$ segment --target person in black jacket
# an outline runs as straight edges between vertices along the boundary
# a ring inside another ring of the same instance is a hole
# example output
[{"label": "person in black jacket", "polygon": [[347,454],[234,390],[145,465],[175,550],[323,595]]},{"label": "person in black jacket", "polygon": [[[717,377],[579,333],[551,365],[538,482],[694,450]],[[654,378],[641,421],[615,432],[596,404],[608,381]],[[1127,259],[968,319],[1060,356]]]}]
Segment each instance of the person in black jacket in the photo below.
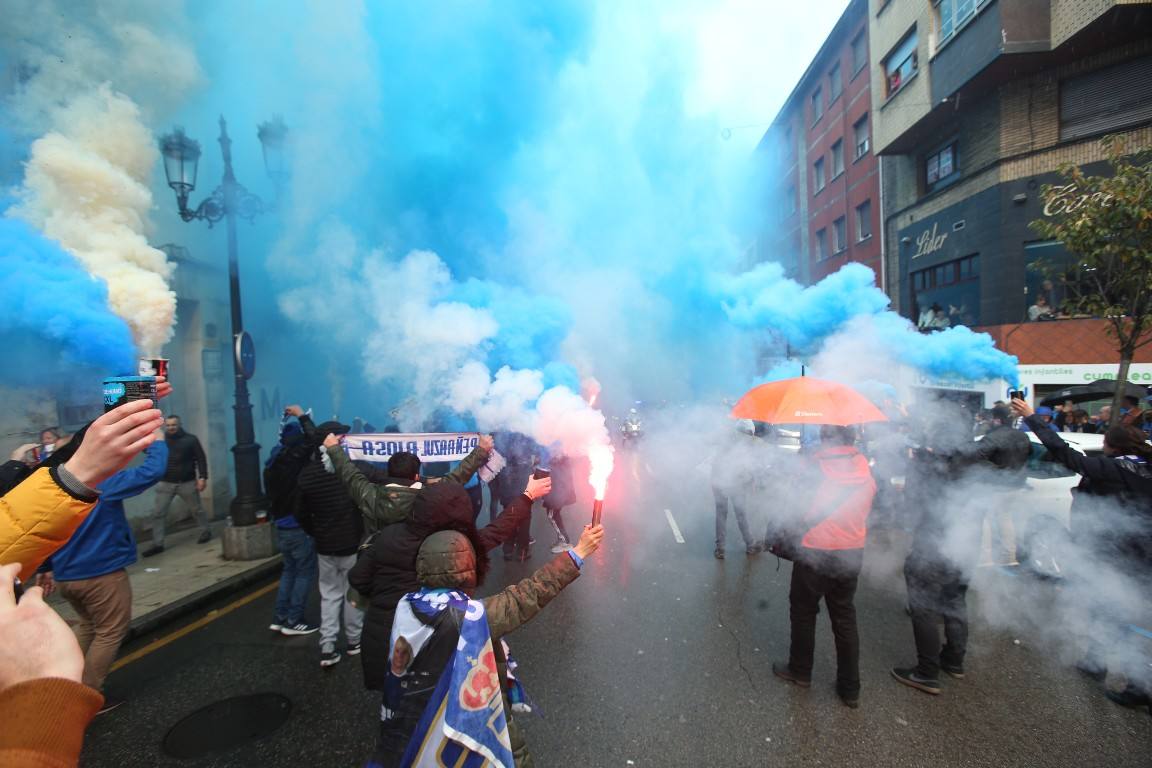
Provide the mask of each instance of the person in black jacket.
[{"label": "person in black jacket", "polygon": [[[935,422],[924,437],[929,446],[914,451],[906,491],[915,523],[904,572],[917,657],[916,666],[891,669],[892,676],[904,685],[935,695],[940,693],[939,675],[941,671],[956,679],[963,679],[968,633],[966,592],[979,557],[984,516],[990,497],[994,513],[1011,505],[1007,494],[1025,485],[1024,470],[1032,447],[1026,435],[1010,427],[1012,418],[1006,406],[996,406],[991,413],[993,428],[978,441],[972,441],[962,421],[947,414]],[[986,492],[974,500],[970,493],[948,494],[949,488],[971,488],[974,481]],[[944,644],[940,637],[940,623],[944,628]]]},{"label": "person in black jacket", "polygon": [[164,552],[167,514],[174,497],[178,496],[192,511],[194,517],[201,528],[198,544],[206,543],[212,536],[209,519],[201,504],[200,493],[205,489],[208,476],[206,456],[197,437],[183,430],[179,416],[172,415],[165,418],[165,439],[169,453],[167,470],[163,478],[155,487],[155,504],[152,523],[152,546],[142,553],[145,558]]},{"label": "person in black jacket", "polygon": [[[320,634],[321,666],[327,668],[339,662],[342,657],[336,646],[340,628],[342,610],[346,643],[345,652],[349,655],[359,655],[364,613],[347,599],[349,572],[356,562],[356,555],[363,536],[363,522],[360,512],[337,476],[325,466],[322,446],[311,442],[315,450],[308,464],[301,472],[297,481],[299,498],[295,508],[295,516],[300,525],[314,540],[317,553],[321,602],[321,623]],[[343,435],[349,432],[350,426],[331,421],[319,425],[314,435],[321,440],[330,434]]]},{"label": "person in black jacket", "polygon": [[1145,600],[1152,586],[1152,449],[1141,430],[1131,425],[1114,425],[1104,433],[1103,456],[1087,456],[1071,448],[1058,434],[1043,428],[1043,423],[1025,400],[1013,399],[1012,408],[1033,431],[1056,460],[1082,476],[1073,494],[1070,516],[1071,538],[1080,550],[1077,557],[1069,563],[1069,587],[1065,591],[1080,619],[1086,618],[1090,627],[1086,652],[1076,667],[1096,680],[1103,681],[1109,672],[1109,656],[1127,682],[1122,691],[1106,689],[1105,693],[1112,701],[1127,706],[1149,705],[1152,683],[1139,650],[1130,650],[1130,634],[1119,629],[1137,618],[1130,613]]},{"label": "person in black jacket", "polygon": [[423,493],[417,494],[410,520],[385,526],[377,535],[371,546],[364,550],[348,577],[351,585],[369,600],[363,635],[364,642],[371,651],[362,658],[366,687],[370,690],[382,690],[388,673],[387,650],[390,646],[391,630],[397,603],[406,593],[418,590],[416,558],[424,538],[438,531],[454,530],[474,536],[482,551],[487,552],[511,538],[530,514],[533,503],[552,490],[551,478],[536,479],[529,477],[522,493],[505,507],[503,512],[487,526],[477,531],[472,519],[471,505],[464,493],[465,504],[445,506],[429,505]]},{"label": "person in black jacket", "polygon": [[264,486],[283,564],[273,619],[268,629],[289,636],[310,634],[318,630],[318,626],[305,620],[304,613],[307,599],[317,580],[317,556],[314,542],[295,517],[300,496],[297,480],[317,447],[316,426],[299,405],[292,405],[285,409],[285,422],[281,430],[280,442],[272,449],[264,471]]}]

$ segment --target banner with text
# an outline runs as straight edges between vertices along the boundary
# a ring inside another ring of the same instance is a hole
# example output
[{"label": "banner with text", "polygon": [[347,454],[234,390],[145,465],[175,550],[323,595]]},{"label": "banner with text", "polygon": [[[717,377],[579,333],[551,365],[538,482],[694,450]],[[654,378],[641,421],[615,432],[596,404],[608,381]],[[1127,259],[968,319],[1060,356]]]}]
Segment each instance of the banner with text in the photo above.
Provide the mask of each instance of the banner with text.
[{"label": "banner with text", "polygon": [[463,460],[478,445],[480,433],[409,433],[349,434],[344,437],[343,444],[351,460],[386,463],[393,454],[404,451],[415,454],[423,462],[450,462]]}]

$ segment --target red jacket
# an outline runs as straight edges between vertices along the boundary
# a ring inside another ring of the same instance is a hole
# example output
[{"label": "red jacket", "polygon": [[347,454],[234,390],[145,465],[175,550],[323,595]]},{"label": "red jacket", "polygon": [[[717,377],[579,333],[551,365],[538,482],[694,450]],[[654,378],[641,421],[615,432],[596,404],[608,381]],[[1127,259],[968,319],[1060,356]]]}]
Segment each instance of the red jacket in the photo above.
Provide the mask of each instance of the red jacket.
[{"label": "red jacket", "polygon": [[866,523],[877,487],[866,458],[853,447],[838,446],[820,449],[815,456],[822,479],[804,520],[811,526],[800,541],[804,548],[826,551],[835,551],[864,549],[867,531]]}]

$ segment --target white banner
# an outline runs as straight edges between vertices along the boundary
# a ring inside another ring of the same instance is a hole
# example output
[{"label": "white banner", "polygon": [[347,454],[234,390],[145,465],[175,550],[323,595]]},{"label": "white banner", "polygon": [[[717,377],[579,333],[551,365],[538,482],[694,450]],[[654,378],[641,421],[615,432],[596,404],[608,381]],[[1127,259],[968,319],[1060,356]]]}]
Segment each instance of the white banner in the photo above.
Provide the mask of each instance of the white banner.
[{"label": "white banner", "polygon": [[404,451],[415,454],[423,462],[449,462],[462,460],[478,446],[480,433],[419,433],[401,434],[391,433],[369,434],[349,434],[344,436],[343,444],[351,460],[386,463],[393,454]]}]

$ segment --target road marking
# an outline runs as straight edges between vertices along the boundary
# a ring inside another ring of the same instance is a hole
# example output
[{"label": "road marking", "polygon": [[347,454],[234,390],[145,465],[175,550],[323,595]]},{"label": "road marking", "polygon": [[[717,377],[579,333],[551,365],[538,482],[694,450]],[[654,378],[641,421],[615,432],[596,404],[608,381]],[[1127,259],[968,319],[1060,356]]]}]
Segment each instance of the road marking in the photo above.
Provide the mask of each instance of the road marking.
[{"label": "road marking", "polygon": [[186,635],[279,588],[279,581],[272,583],[221,608],[214,610],[192,623],[170,634],[155,640],[143,647],[117,660],[112,666],[110,671],[115,671],[151,653],[164,647]]},{"label": "road marking", "polygon": [[671,528],[675,539],[677,543],[684,544],[685,540],[674,518],[670,509],[665,509],[664,512]]}]

